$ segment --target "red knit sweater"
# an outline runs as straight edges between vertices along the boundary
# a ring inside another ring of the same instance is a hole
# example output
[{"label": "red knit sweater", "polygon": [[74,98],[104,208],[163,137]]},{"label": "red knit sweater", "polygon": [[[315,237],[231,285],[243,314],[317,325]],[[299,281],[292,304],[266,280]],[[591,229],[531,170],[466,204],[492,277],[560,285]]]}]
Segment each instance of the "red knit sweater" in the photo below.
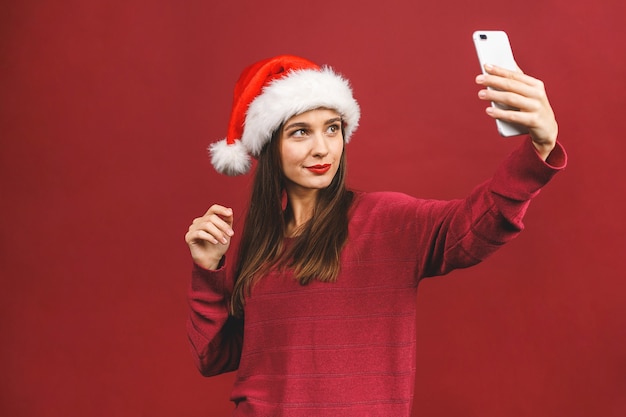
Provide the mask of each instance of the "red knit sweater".
[{"label": "red knit sweater", "polygon": [[477,264],[523,229],[522,219],[530,200],[566,163],[566,154],[559,144],[546,163],[539,159],[531,143],[527,141],[505,160],[491,180],[477,187],[466,199],[450,201],[421,200],[397,193],[358,193],[351,209],[348,243],[341,254],[341,271],[336,283],[313,282],[303,287],[287,273],[273,272],[259,280],[245,304],[245,324],[228,317],[226,303],[234,284],[227,267],[211,272],[194,266],[190,294],[191,313],[188,324],[188,333],[197,366],[205,376],[238,370],[231,399],[237,404],[232,416],[277,417],[353,416],[358,417],[377,416],[400,417],[410,415],[414,388],[416,340],[416,291],[420,279]]}]

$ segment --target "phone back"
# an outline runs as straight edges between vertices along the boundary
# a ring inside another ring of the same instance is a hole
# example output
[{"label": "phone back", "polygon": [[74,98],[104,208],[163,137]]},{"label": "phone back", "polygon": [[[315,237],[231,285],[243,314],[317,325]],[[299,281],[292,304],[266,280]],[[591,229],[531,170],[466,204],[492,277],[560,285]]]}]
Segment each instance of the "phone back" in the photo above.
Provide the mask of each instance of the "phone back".
[{"label": "phone back", "polygon": [[[473,40],[481,67],[481,71],[485,73],[484,64],[490,64],[516,71],[518,67],[514,59],[508,36],[504,31],[477,31],[473,33]],[[515,136],[528,133],[528,129],[524,126],[506,122],[497,119],[496,122],[499,134],[505,137]],[[508,110],[519,110],[499,103],[492,102],[492,106]]]}]

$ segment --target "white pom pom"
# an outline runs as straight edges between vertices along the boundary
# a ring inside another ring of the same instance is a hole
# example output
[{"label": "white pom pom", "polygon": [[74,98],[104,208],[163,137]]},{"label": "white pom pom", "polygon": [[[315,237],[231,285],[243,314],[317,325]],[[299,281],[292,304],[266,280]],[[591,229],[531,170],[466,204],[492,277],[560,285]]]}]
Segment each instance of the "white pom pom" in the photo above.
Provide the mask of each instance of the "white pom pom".
[{"label": "white pom pom", "polygon": [[251,164],[250,157],[247,150],[240,140],[236,140],[233,144],[228,145],[226,139],[214,143],[209,146],[209,152],[211,156],[211,163],[218,172],[231,176],[244,174],[248,172]]}]

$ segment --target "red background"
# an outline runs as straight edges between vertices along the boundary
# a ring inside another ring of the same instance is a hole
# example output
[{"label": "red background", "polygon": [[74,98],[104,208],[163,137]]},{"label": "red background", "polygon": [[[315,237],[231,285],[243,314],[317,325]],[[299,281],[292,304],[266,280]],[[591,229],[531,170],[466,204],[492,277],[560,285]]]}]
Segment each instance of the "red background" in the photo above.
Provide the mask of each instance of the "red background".
[{"label": "red background", "polygon": [[253,61],[280,53],[295,53],[331,65],[351,79],[363,113],[362,125],[348,148],[351,186],[367,190],[396,190],[431,199],[460,197],[485,178],[520,139],[501,140],[478,99],[474,78],[479,71],[470,36],[475,29],[508,30],[520,67],[545,81],[560,124],[560,138],[570,154],[570,164],[534,202],[526,219],[527,231],[484,264],[421,284],[418,299],[418,361],[414,416],[626,416],[625,198],[624,191],[626,44],[623,26],[626,9],[623,0],[451,1],[303,1],[297,2],[124,0],[60,1],[6,0],[0,3],[0,208],[1,251],[0,330],[0,414],[4,416],[228,416],[232,374],[204,380],[193,367],[184,329],[190,262],[183,236],[190,222],[215,201],[241,209],[248,195],[250,177],[226,178],[213,172],[204,148],[225,134],[233,85],[241,69]]}]

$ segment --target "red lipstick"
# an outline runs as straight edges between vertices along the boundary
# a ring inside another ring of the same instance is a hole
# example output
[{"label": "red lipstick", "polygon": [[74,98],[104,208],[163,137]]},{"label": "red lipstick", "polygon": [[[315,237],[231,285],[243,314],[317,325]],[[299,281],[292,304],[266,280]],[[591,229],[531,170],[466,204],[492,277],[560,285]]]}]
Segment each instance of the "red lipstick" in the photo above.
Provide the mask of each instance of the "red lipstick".
[{"label": "red lipstick", "polygon": [[322,175],[329,171],[330,167],[331,169],[331,164],[322,164],[320,165],[309,166],[305,168],[317,175]]}]

